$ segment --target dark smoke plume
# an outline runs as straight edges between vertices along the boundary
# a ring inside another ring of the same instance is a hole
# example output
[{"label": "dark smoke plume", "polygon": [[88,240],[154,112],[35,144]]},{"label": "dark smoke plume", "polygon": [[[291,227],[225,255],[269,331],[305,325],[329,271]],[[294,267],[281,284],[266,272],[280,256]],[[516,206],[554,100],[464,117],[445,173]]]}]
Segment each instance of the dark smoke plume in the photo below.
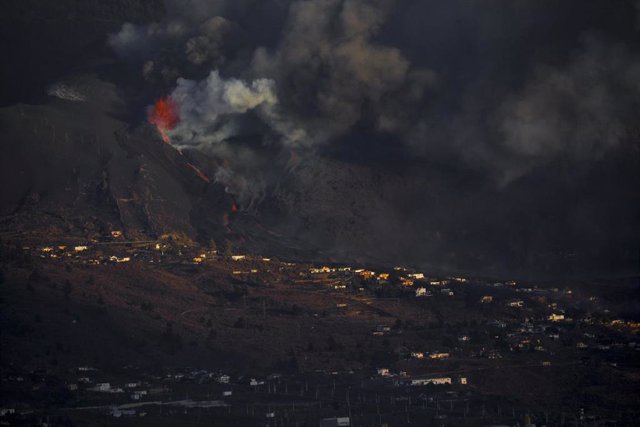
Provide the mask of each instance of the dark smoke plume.
[{"label": "dark smoke plume", "polygon": [[[637,155],[640,60],[636,22],[637,2],[527,0],[515,2],[505,0],[479,1],[305,0],[227,1],[167,0],[167,20],[142,27],[126,23],[108,42],[124,59],[137,63],[150,84],[169,86],[183,121],[170,132],[172,143],[183,149],[195,149],[221,160],[215,175],[243,204],[266,214],[274,210],[290,224],[289,232],[315,239],[321,234],[323,245],[348,252],[359,252],[358,244],[341,239],[341,227],[349,225],[365,231],[360,236],[384,235],[365,244],[395,247],[400,257],[426,255],[463,265],[462,258],[486,252],[486,245],[508,245],[507,253],[528,252],[517,263],[551,247],[570,252],[601,227],[632,253],[639,248],[628,243],[638,236],[638,221],[630,225],[631,235],[625,235],[602,212],[589,208],[595,203],[588,183],[595,170],[605,170],[597,194],[604,194],[630,218],[640,209],[625,185],[616,194],[605,190],[622,179],[635,179],[637,175],[624,167],[624,178],[614,176],[622,158]],[[296,202],[296,194],[325,191],[329,177],[340,177],[326,203],[358,206],[366,194],[375,213],[349,209],[341,219],[313,206],[305,206],[313,197]],[[588,212],[577,222],[571,206],[556,206],[560,213],[539,239],[527,231],[550,208],[545,185],[556,188],[559,200],[573,199]],[[522,213],[514,225],[504,220],[515,205]],[[472,206],[490,219],[479,221],[473,212],[460,213]],[[386,192],[379,182],[394,183],[394,190]],[[352,167],[361,172],[351,180],[346,180]],[[523,190],[533,202],[531,206],[521,200]],[[515,247],[518,238],[532,247]],[[323,177],[324,182],[313,182],[312,176]],[[354,184],[367,189],[358,193]]]}]

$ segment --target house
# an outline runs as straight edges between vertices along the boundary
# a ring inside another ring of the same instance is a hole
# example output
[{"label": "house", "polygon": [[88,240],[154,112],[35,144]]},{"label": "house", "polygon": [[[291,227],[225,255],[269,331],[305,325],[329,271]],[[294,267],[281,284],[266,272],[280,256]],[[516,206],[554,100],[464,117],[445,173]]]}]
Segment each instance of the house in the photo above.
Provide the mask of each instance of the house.
[{"label": "house", "polygon": [[111,391],[111,387],[110,383],[106,382],[108,383],[98,383],[91,389],[92,391],[105,392],[109,392]]},{"label": "house", "polygon": [[254,386],[263,385],[266,383],[263,381],[259,381],[254,378],[251,378],[249,384],[250,386]]},{"label": "house", "polygon": [[510,307],[517,308],[522,308],[524,305],[524,301],[522,300],[511,300],[513,301],[510,301],[506,304]]},{"label": "house", "polygon": [[223,395],[222,393],[223,397],[233,396],[232,395],[232,391],[223,391]]},{"label": "house", "polygon": [[111,413],[112,416],[118,418],[125,416],[134,416],[136,415],[136,411],[132,409],[126,410],[127,409],[122,409],[114,408]]},{"label": "house", "polygon": [[490,326],[502,328],[506,328],[507,324],[506,322],[499,320],[494,320],[488,323],[489,327]]},{"label": "house", "polygon": [[423,273],[415,273],[411,274],[408,274],[408,276],[414,279],[419,280],[423,280],[425,277]]},{"label": "house", "polygon": [[431,353],[429,356],[430,359],[436,359],[440,360],[442,359],[446,359],[450,357],[450,354],[448,353],[442,352],[440,353]]},{"label": "house", "polygon": [[232,255],[231,257],[233,261],[241,261],[246,259],[246,255]]},{"label": "house", "polygon": [[447,288],[443,288],[445,289],[441,289],[441,294],[449,296],[454,296],[454,292],[451,289]]},{"label": "house", "polygon": [[433,385],[449,385],[453,383],[451,377],[436,377],[434,378],[430,378],[412,379],[410,385],[413,386],[423,386],[432,384]]},{"label": "house", "polygon": [[372,271],[364,270],[363,271],[359,271],[358,273],[361,277],[365,279],[369,279],[373,277],[375,277],[376,273]]},{"label": "house", "polygon": [[564,320],[565,320],[565,318],[564,314],[560,314],[552,313],[547,319],[553,322],[558,322]]},{"label": "house", "polygon": [[390,374],[390,370],[387,368],[379,368],[377,371],[378,375],[381,376],[389,376]]},{"label": "house", "polygon": [[400,280],[403,286],[410,287],[414,285],[414,280],[406,277],[400,277]]},{"label": "house", "polygon": [[350,418],[348,417],[338,417],[334,418],[327,418],[323,419],[320,423],[320,427],[347,427],[351,425],[350,422]]},{"label": "house", "polygon": [[224,384],[228,384],[230,381],[230,376],[229,376],[225,374],[221,374],[217,379],[218,383]]},{"label": "house", "polygon": [[309,270],[312,274],[329,273],[333,271],[335,271],[329,267],[325,266],[324,266],[320,268],[312,268]]},{"label": "house", "polygon": [[482,303],[489,303],[493,302],[493,296],[487,295],[486,295],[482,297],[480,301]]},{"label": "house", "polygon": [[423,359],[424,357],[424,353],[422,352],[412,352],[411,355],[412,358],[419,359]]},{"label": "house", "polygon": [[415,294],[416,297],[421,297],[428,296],[428,293],[426,288],[424,287],[420,287],[416,289]]},{"label": "house", "polygon": [[468,381],[466,377],[459,377],[458,379],[458,383],[461,385],[467,385],[468,383]]},{"label": "house", "polygon": [[15,409],[13,408],[0,408],[0,416],[5,417],[3,416],[11,415],[15,414]]}]

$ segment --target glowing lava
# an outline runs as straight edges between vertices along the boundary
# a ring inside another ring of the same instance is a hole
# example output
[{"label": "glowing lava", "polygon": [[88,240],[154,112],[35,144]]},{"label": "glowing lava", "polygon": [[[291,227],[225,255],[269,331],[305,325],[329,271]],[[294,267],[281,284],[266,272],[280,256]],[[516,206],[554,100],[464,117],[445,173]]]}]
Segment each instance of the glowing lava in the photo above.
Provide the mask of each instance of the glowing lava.
[{"label": "glowing lava", "polygon": [[165,143],[170,143],[168,132],[176,127],[180,120],[178,109],[174,101],[170,97],[158,99],[149,113],[148,119],[149,123],[155,125],[161,135]]},{"label": "glowing lava", "polygon": [[199,178],[207,183],[210,183],[210,180],[207,175],[194,165],[190,163],[187,163],[187,164],[196,174]]},{"label": "glowing lava", "polygon": [[233,201],[230,210],[230,212],[225,212],[223,215],[223,225],[227,227],[228,231],[232,231],[229,229],[230,219],[231,215],[236,213],[238,212],[238,208],[235,202],[236,201]]}]

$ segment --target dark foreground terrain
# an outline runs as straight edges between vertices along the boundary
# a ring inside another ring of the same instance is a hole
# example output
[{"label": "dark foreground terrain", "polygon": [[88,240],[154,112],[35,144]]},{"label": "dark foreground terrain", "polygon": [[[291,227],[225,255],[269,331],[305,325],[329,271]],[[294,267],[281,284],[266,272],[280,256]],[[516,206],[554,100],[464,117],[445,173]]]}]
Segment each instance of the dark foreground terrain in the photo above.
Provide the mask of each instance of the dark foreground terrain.
[{"label": "dark foreground terrain", "polygon": [[1,395],[0,421],[5,425],[301,425],[317,426],[323,418],[351,417],[351,425],[541,425],[637,425],[640,418],[637,390],[640,385],[638,279],[601,283],[520,283],[458,277],[437,277],[402,267],[382,268],[336,265],[322,266],[228,253],[185,244],[170,236],[154,241],[126,241],[116,229],[111,236],[89,241],[71,239],[52,241],[5,238],[2,245],[2,284],[0,289]]}]

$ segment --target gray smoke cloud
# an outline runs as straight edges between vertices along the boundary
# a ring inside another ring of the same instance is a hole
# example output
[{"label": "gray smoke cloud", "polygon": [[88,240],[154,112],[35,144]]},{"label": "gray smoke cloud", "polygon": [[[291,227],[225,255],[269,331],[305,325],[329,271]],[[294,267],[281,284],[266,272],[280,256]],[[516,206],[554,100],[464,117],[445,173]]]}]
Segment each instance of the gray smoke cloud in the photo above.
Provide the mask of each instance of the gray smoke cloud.
[{"label": "gray smoke cloud", "polygon": [[[507,171],[506,179],[511,179],[526,172],[537,163],[543,163],[561,155],[587,163],[599,158],[607,152],[628,141],[635,130],[631,125],[637,118],[636,108],[640,95],[640,60],[632,55],[621,45],[611,45],[590,37],[585,41],[585,45],[565,68],[539,66],[523,89],[507,98],[497,112],[502,145],[513,155],[516,168]],[[520,164],[520,160],[526,160],[527,166]]]},{"label": "gray smoke cloud", "polygon": [[[257,208],[266,200],[300,210],[300,200],[314,190],[313,177],[347,177],[321,191],[323,200],[340,200],[343,206],[361,206],[349,182],[360,187],[380,188],[380,181],[400,183],[375,202],[376,224],[388,224],[390,235],[401,234],[416,248],[424,248],[410,229],[425,229],[422,241],[468,238],[457,224],[474,224],[468,232],[487,240],[486,225],[460,213],[454,225],[450,211],[468,211],[471,197],[485,216],[500,218],[500,200],[507,209],[516,189],[543,176],[551,183],[562,180],[546,170],[564,163],[568,180],[624,150],[633,149],[640,95],[640,47],[629,40],[629,34],[637,34],[636,15],[638,1],[625,0],[613,6],[605,0],[556,2],[551,0],[496,1],[290,0],[167,0],[168,21],[145,26],[126,25],[109,39],[110,44],[121,56],[139,64],[150,85],[173,98],[180,110],[182,122],[171,133],[172,141],[179,149],[193,149],[210,154],[220,161],[214,174],[243,205]],[[300,227],[333,222],[334,206],[320,210],[320,200],[307,205]],[[361,165],[372,170],[365,183],[330,168],[345,169],[350,163],[363,176]],[[363,219],[347,208],[342,216],[347,224]],[[412,206],[413,212],[404,212],[401,206]]]},{"label": "gray smoke cloud", "polygon": [[427,70],[416,70],[397,48],[374,43],[372,39],[378,34],[392,8],[393,3],[389,1],[329,0],[309,0],[296,2],[291,5],[283,37],[278,47],[273,51],[259,47],[253,55],[252,68],[253,74],[269,76],[278,82],[278,90],[295,120],[305,129],[315,143],[324,142],[347,132],[360,121],[366,118],[378,129],[393,132],[406,127],[408,123],[402,116],[395,107],[400,103],[410,107],[419,105],[428,87],[435,79],[435,74]]},{"label": "gray smoke cloud", "polygon": [[224,60],[224,44],[227,37],[233,30],[233,25],[223,17],[215,16],[200,25],[199,34],[187,40],[186,45],[186,53],[188,60],[197,65],[208,64],[221,64]]},{"label": "gray smoke cloud", "polygon": [[[426,92],[437,81],[433,71],[413,67],[399,49],[373,42],[393,8],[393,2],[388,0],[365,1],[361,0],[307,0],[290,2],[280,41],[272,48],[255,46],[249,59],[237,77],[247,76],[252,79],[271,79],[280,101],[280,114],[273,109],[263,110],[263,118],[282,139],[283,146],[311,146],[327,142],[348,132],[362,120],[372,121],[375,129],[386,132],[408,133],[421,109]],[[191,12],[181,21],[137,27],[126,23],[120,31],[109,38],[109,44],[125,58],[137,55],[144,60],[143,73],[147,76],[158,70],[166,76],[173,75],[149,52],[156,52],[161,44],[184,46],[183,53],[174,49],[174,54],[182,54],[186,63],[217,67],[225,63],[225,43],[239,34],[241,25],[220,16],[206,15],[213,13],[222,13],[230,8],[227,2],[208,2],[189,1],[167,7]],[[201,141],[205,139],[201,124],[194,123],[193,131],[199,133]],[[229,132],[233,125],[223,126]],[[214,135],[207,139],[217,140],[218,136]],[[183,80],[178,80],[178,86],[185,84]],[[193,24],[199,15],[201,22]],[[205,88],[207,84],[200,84],[197,88]]]},{"label": "gray smoke cloud", "polygon": [[177,107],[181,119],[179,124],[169,132],[172,145],[179,149],[196,149],[218,157],[223,161],[215,174],[216,181],[225,185],[228,191],[236,195],[239,201],[248,209],[253,208],[266,194],[269,180],[265,175],[273,166],[269,160],[262,158],[262,154],[242,145],[234,144],[231,140],[245,132],[246,122],[243,117],[251,111],[261,121],[269,126],[277,135],[279,141],[294,146],[299,146],[307,139],[304,131],[297,129],[284,118],[281,114],[273,80],[264,78],[256,79],[249,82],[234,78],[226,79],[222,78],[218,71],[212,71],[207,78],[201,81],[196,81],[180,78],[170,96]]},{"label": "gray smoke cloud", "polygon": [[78,102],[85,102],[87,99],[86,95],[76,88],[67,85],[63,83],[57,83],[50,86],[47,90],[47,94],[67,101]]},{"label": "gray smoke cloud", "polygon": [[[395,145],[400,141],[415,155],[429,157],[440,151],[453,151],[461,161],[485,170],[503,186],[561,154],[588,161],[617,146],[628,134],[628,111],[637,92],[634,82],[638,61],[622,47],[592,37],[563,64],[533,63],[522,84],[511,87],[482,83],[483,71],[465,88],[451,87],[450,76],[412,63],[401,47],[385,42],[385,27],[400,7],[394,0],[270,0],[260,10],[251,2],[177,0],[166,2],[171,21],[138,27],[128,23],[108,41],[121,55],[143,59],[145,76],[159,70],[167,79],[176,74],[162,60],[149,55],[164,45],[173,46],[173,53],[181,56],[185,69],[194,65],[211,74],[201,80],[178,78],[172,95],[180,106],[183,121],[174,132],[178,146],[197,146],[200,150],[219,151],[208,147],[242,134],[247,121],[239,117],[250,111],[270,129],[270,140],[285,148],[318,148],[364,127],[368,133],[388,134]],[[464,6],[452,3],[451,12],[467,19],[472,15],[480,16],[475,36],[484,43],[496,40],[508,18],[530,27],[538,22],[527,16],[544,14],[545,7],[555,14],[564,11],[563,7],[526,2],[506,5],[503,11],[511,17],[499,18],[478,1]],[[247,23],[262,17],[266,10],[286,11],[276,43],[263,47],[258,40],[249,41]],[[226,60],[228,45],[239,46],[240,56]],[[460,105],[455,111],[443,111],[445,105]],[[443,97],[448,92],[457,93],[458,99]]]},{"label": "gray smoke cloud", "polygon": [[142,26],[138,26],[130,23],[125,23],[119,32],[110,35],[108,39],[108,43],[117,53],[126,58],[135,58],[147,55],[151,51],[157,50],[167,43],[175,39],[178,39],[186,35],[189,31],[185,23],[178,21],[172,21],[165,23],[154,23]]}]

